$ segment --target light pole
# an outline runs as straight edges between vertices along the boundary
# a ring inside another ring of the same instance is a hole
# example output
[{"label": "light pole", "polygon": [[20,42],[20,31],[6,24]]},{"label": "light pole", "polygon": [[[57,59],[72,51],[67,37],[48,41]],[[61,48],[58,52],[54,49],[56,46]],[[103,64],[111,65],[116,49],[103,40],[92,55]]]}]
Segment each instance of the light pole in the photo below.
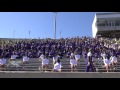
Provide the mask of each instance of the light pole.
[{"label": "light pole", "polygon": [[54,39],[56,39],[56,22],[57,12],[53,12],[55,13],[54,20]]}]

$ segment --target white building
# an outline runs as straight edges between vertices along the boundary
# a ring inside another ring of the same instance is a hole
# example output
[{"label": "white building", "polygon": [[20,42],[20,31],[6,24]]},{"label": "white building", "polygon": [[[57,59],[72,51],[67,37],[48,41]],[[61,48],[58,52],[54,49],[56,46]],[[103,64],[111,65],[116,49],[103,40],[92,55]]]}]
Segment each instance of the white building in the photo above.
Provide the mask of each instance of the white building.
[{"label": "white building", "polygon": [[115,12],[117,13],[113,12],[115,13],[96,13],[94,18],[92,26],[92,30],[93,36],[94,38],[98,36],[107,37],[118,37],[119,39],[120,35],[120,12]]}]

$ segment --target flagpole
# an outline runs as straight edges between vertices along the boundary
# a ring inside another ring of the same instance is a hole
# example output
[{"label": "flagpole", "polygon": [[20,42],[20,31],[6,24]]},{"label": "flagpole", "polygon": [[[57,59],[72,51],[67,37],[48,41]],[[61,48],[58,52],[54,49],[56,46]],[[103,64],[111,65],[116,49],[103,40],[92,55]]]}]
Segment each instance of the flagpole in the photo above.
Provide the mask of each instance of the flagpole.
[{"label": "flagpole", "polygon": [[60,40],[61,38],[61,29],[60,31]]},{"label": "flagpole", "polygon": [[54,20],[54,39],[56,39],[56,21],[57,13],[59,12],[53,12],[55,13]]},{"label": "flagpole", "polygon": [[55,30],[54,37],[56,40],[56,20],[57,12],[55,15]]}]

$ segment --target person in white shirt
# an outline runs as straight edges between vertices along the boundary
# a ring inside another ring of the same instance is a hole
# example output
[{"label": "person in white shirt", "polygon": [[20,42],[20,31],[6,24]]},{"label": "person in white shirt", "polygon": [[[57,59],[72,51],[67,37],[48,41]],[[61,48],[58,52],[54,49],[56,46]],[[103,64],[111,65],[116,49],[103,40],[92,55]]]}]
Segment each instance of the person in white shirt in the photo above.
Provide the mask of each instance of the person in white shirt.
[{"label": "person in white shirt", "polygon": [[2,58],[3,62],[3,65],[7,64],[6,63],[6,59],[4,58]]},{"label": "person in white shirt", "polygon": [[17,55],[16,56],[14,52],[11,56],[12,57],[8,60],[12,61],[16,59]]},{"label": "person in white shirt", "polygon": [[75,54],[75,58],[77,62],[78,66],[80,62],[80,56],[77,52],[77,54]]},{"label": "person in white shirt", "polygon": [[71,56],[74,56],[74,53],[72,51]]},{"label": "person in white shirt", "polygon": [[53,64],[55,64],[59,58],[59,55],[54,55],[53,60]]},{"label": "person in white shirt", "polygon": [[102,59],[105,59],[106,55],[106,54],[105,50],[104,53],[101,53]]},{"label": "person in white shirt", "polygon": [[42,68],[44,72],[44,68],[45,70],[45,72],[48,67],[49,61],[49,60],[47,56],[43,56],[45,57],[42,59]]},{"label": "person in white shirt", "polygon": [[39,56],[40,60],[43,60],[45,56],[43,55],[45,54],[41,54],[40,58]]},{"label": "person in white shirt", "polygon": [[61,69],[62,67],[60,59],[57,59],[56,64],[55,62],[53,71],[56,72],[61,72]]},{"label": "person in white shirt", "polygon": [[104,68],[105,66],[107,73],[109,71],[110,65],[111,63],[108,57],[106,56],[103,60],[104,64]]},{"label": "person in white shirt", "polygon": [[28,63],[29,59],[30,58],[26,55],[24,56],[23,57],[23,63],[26,64]]},{"label": "person in white shirt", "polygon": [[71,72],[74,71],[75,67],[76,69],[77,62],[74,57],[74,56],[70,58],[71,71]]},{"label": "person in white shirt", "polygon": [[87,55],[88,56],[92,56],[92,54],[90,50]]},{"label": "person in white shirt", "polygon": [[6,60],[2,55],[0,58],[0,68],[4,68],[6,65]]},{"label": "person in white shirt", "polygon": [[114,69],[116,68],[114,68],[117,63],[117,57],[114,55],[113,54],[110,58],[111,64],[112,64],[112,68]]},{"label": "person in white shirt", "polygon": [[72,51],[70,55],[70,58],[74,56],[75,56],[74,52]]}]

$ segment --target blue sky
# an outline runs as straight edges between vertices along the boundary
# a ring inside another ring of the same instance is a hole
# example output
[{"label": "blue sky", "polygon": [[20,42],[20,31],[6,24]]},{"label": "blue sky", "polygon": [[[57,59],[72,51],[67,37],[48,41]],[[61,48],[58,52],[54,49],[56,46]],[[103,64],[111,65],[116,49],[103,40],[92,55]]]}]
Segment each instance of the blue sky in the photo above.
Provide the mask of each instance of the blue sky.
[{"label": "blue sky", "polygon": [[[33,38],[39,38],[37,37],[44,38],[54,38],[54,13],[50,12],[0,12],[0,38],[13,38],[13,33],[15,29],[15,32],[14,37],[17,38],[29,38],[29,29],[30,31],[30,37]],[[84,36],[88,36],[92,37],[92,23],[96,12],[59,12],[57,15],[57,28],[56,37],[59,38],[60,38],[60,29],[61,31],[61,37],[67,38],[66,37]]]}]

